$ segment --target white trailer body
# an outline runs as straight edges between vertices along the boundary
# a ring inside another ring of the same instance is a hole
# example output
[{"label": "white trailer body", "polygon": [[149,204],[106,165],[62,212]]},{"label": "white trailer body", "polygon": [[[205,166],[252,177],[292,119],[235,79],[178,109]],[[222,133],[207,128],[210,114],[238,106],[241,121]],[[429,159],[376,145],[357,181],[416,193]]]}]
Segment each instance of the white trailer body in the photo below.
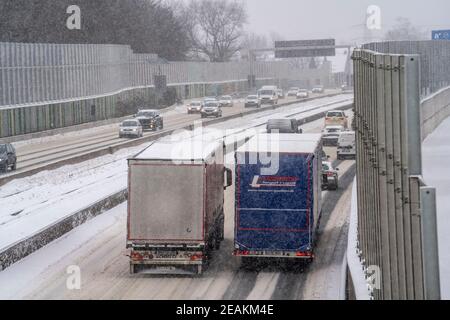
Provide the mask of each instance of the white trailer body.
[{"label": "white trailer body", "polygon": [[[223,162],[223,143],[209,142],[198,140],[186,140],[183,144],[166,141],[156,142],[145,150],[128,161],[129,170],[128,183],[129,196],[128,201],[127,246],[130,250],[130,273],[201,273],[211,251],[219,246],[223,238],[223,230],[224,218],[223,214],[225,170]],[[185,147],[185,152],[177,152]]]}]

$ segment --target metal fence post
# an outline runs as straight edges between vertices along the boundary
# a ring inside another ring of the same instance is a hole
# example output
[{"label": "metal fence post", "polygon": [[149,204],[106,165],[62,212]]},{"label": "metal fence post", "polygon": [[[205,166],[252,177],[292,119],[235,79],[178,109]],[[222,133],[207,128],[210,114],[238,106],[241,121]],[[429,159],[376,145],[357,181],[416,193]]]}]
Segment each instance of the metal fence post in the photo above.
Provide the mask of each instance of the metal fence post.
[{"label": "metal fence post", "polygon": [[435,188],[427,187],[420,187],[420,194],[422,214],[422,225],[423,247],[423,261],[425,280],[425,298],[429,300],[438,300],[441,298],[440,291],[439,257],[438,248],[436,204],[436,192]]}]

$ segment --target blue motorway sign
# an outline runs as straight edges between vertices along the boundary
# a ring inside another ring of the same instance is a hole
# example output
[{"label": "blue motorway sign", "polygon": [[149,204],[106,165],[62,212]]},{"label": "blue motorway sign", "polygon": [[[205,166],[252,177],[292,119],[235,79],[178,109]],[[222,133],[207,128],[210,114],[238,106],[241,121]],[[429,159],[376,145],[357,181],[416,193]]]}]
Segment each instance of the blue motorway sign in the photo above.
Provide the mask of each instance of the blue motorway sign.
[{"label": "blue motorway sign", "polygon": [[435,40],[450,40],[450,30],[434,30],[436,31],[432,31],[432,39]]}]

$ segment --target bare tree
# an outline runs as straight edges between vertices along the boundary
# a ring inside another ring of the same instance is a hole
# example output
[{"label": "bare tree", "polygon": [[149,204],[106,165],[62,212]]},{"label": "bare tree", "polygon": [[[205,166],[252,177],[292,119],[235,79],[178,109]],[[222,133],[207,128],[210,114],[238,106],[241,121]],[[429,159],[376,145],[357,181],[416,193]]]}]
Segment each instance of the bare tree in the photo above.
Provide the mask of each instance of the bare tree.
[{"label": "bare tree", "polygon": [[418,40],[422,40],[426,38],[425,33],[418,29],[411,23],[409,19],[400,17],[397,20],[396,25],[387,32],[385,36],[385,40],[409,40],[413,41]]},{"label": "bare tree", "polygon": [[[249,51],[253,49],[265,49],[271,47],[268,43],[267,37],[264,35],[259,35],[255,33],[248,32],[242,37],[241,46],[241,57],[244,59],[248,59]],[[267,57],[267,52],[259,52],[254,54],[256,58],[265,60]]]},{"label": "bare tree", "polygon": [[211,62],[221,62],[228,61],[237,52],[241,49],[241,40],[243,33],[243,27],[247,20],[246,10],[242,2],[223,0],[192,0],[187,9],[186,16],[189,18],[185,21],[190,21],[186,26],[190,32],[192,44],[192,50],[198,54],[207,56]]}]

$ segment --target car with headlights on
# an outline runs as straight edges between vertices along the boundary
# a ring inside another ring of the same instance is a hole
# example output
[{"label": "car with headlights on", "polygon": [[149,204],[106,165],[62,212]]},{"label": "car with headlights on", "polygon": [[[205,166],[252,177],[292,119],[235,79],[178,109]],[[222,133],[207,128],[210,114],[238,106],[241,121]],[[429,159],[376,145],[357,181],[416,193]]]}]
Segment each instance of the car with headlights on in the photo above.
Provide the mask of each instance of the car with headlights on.
[{"label": "car with headlights on", "polygon": [[297,87],[293,87],[289,89],[287,95],[289,97],[296,97],[298,92],[300,89]]},{"label": "car with headlights on", "polygon": [[312,90],[313,93],[319,94],[323,94],[325,91],[324,86],[322,85],[316,85],[318,86],[314,86]]},{"label": "car with headlights on", "polygon": [[279,99],[283,99],[285,98],[285,94],[283,90],[284,89],[278,89],[277,92]]},{"label": "car with headlights on", "polygon": [[141,109],[143,110],[139,110],[135,117],[140,123],[143,129],[149,129],[155,131],[159,129],[163,129],[164,127],[163,122],[163,118],[160,114],[158,110],[150,109]]},{"label": "car with headlights on", "polygon": [[201,112],[201,107],[202,109],[203,103],[200,101],[193,101],[187,105],[187,113],[190,114],[196,114]]},{"label": "car with headlights on", "polygon": [[16,170],[17,160],[16,152],[15,149],[12,144],[6,143],[8,144],[0,144],[0,172],[7,172],[8,168],[11,168],[12,171]]},{"label": "car with headlights on", "polygon": [[211,117],[212,116],[218,118],[218,117],[222,117],[222,112],[220,103],[217,101],[209,101],[211,102],[207,102],[202,108],[201,113],[201,118]]},{"label": "car with headlights on", "polygon": [[297,99],[305,99],[309,97],[309,93],[307,89],[300,89],[297,93],[296,95]]},{"label": "car with headlights on", "polygon": [[221,107],[233,107],[234,105],[233,98],[231,96],[227,95],[223,96],[222,96],[218,99],[220,104],[221,104]]},{"label": "car with headlights on", "polygon": [[119,131],[119,138],[129,137],[133,137],[138,138],[143,136],[143,129],[139,121],[135,119],[128,119],[130,120],[125,120],[120,124]]},{"label": "car with headlights on", "polygon": [[261,106],[261,101],[257,95],[250,95],[246,97],[244,106],[245,108],[252,107],[260,108]]}]

